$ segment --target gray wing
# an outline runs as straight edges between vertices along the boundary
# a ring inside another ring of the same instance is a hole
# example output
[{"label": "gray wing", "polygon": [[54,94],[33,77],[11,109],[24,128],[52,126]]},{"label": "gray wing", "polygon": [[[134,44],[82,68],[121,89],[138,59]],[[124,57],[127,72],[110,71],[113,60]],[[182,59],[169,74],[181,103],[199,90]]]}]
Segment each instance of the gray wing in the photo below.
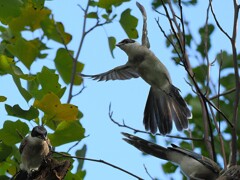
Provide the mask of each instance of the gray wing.
[{"label": "gray wing", "polygon": [[214,172],[219,173],[221,169],[220,168],[214,161],[208,158],[196,153],[195,152],[180,148],[177,146],[173,144],[170,144],[174,147],[170,148],[172,147],[168,148],[182,153],[192,158],[193,158],[198,161],[209,169],[210,169]]},{"label": "gray wing", "polygon": [[148,38],[147,23],[147,15],[145,9],[140,3],[136,2],[137,7],[138,7],[142,14],[143,18],[143,22],[142,37],[142,45],[148,47],[146,48],[150,48],[150,44]]},{"label": "gray wing", "polygon": [[119,66],[113,69],[103,73],[94,75],[88,75],[80,74],[80,76],[85,77],[89,77],[93,79],[94,80],[102,81],[115,80],[124,80],[134,78],[138,78],[139,76],[139,75],[134,69],[127,65],[121,65],[123,66]]}]

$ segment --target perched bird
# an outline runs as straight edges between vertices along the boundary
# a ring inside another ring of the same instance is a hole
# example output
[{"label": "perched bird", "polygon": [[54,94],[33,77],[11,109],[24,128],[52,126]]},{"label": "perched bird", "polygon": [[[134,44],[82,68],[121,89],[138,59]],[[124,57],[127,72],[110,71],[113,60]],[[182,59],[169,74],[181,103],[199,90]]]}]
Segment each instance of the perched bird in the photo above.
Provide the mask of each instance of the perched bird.
[{"label": "perched bird", "polygon": [[208,158],[194,152],[187,150],[181,148],[177,146],[172,144],[172,147],[165,148],[147,141],[136,136],[131,135],[127,133],[121,133],[127,138],[123,138],[125,141],[134,146],[138,149],[143,152],[154,156],[158,158],[166,160],[176,164],[176,165],[180,166],[181,169],[185,176],[192,180],[214,180],[218,177],[221,170],[219,166],[212,160]]},{"label": "perched bird", "polygon": [[218,180],[239,180],[240,178],[240,167],[239,165],[235,165],[230,167],[224,171],[223,172],[217,179]]},{"label": "perched bird", "polygon": [[49,140],[47,137],[47,133],[46,129],[42,126],[37,126],[32,129],[31,134],[24,138],[20,145],[20,146],[19,150],[21,155],[21,159],[22,163],[20,165],[20,169],[23,170],[27,171],[29,175],[32,171],[37,171],[41,165],[45,157],[49,154],[50,150],[51,149]]},{"label": "perched bird", "polygon": [[172,83],[169,72],[163,64],[159,60],[154,54],[147,46],[141,45],[134,40],[130,39],[126,39],[115,45],[125,52],[128,56],[128,61],[125,65],[119,66],[107,72],[95,75],[87,75],[81,74],[82,77],[90,77],[95,80],[101,81],[116,80],[122,80],[141,77],[143,79],[151,86],[144,112],[144,116],[143,121],[146,130],[151,130],[149,131],[153,134],[157,133],[157,129],[159,129],[160,133],[164,135],[170,133],[172,129],[172,121],[174,121],[177,129],[180,131],[188,127],[188,119],[192,116],[190,111],[188,108],[186,103],[179,93],[179,89],[175,87]]}]

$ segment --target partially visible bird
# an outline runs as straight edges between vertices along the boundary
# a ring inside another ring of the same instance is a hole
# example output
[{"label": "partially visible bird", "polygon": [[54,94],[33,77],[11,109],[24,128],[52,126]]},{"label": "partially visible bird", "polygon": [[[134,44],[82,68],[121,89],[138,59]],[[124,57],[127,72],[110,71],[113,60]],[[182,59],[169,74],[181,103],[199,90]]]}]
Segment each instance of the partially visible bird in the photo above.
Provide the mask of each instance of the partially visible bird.
[{"label": "partially visible bird", "polygon": [[34,127],[29,135],[23,139],[20,145],[19,149],[21,156],[21,160],[20,169],[26,171],[30,175],[33,171],[37,171],[41,165],[44,159],[49,153],[51,149],[50,141],[47,137],[47,133],[46,129],[42,126],[37,126],[35,127]]},{"label": "partially visible bird", "polygon": [[136,136],[131,135],[127,133],[121,133],[127,138],[123,138],[124,140],[138,149],[143,152],[154,156],[158,158],[166,160],[171,162],[179,166],[184,174],[185,174],[185,176],[192,180],[214,180],[218,177],[221,170],[219,166],[212,160],[208,158],[194,152],[184,149],[181,148],[173,144],[172,143],[172,147],[170,147],[166,148],[152,143],[140,138]]},{"label": "partially visible bird", "polygon": [[240,180],[240,167],[239,165],[236,165],[232,166],[225,170],[217,179],[218,180]]}]

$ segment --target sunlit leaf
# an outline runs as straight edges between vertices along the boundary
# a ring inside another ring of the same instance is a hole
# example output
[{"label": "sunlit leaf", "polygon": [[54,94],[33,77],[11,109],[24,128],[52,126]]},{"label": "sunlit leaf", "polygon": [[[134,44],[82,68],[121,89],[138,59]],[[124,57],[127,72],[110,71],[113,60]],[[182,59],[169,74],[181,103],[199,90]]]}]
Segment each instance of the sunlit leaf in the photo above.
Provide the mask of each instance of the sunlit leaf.
[{"label": "sunlit leaf", "polygon": [[61,104],[59,97],[53,93],[48,93],[40,100],[35,100],[33,106],[43,111],[48,120],[59,121],[72,121],[77,120],[78,113],[78,109],[75,105],[69,104]]},{"label": "sunlit leaf", "polygon": [[37,9],[35,8],[31,5],[27,5],[23,8],[22,9],[21,14],[22,15],[17,17],[12,19],[12,20],[9,24],[10,29],[14,32],[18,32],[23,30],[27,28],[30,28],[31,31],[33,31],[41,27],[41,23],[44,19],[48,18],[51,13],[51,10],[44,8],[46,9]]},{"label": "sunlit leaf", "polygon": [[8,120],[6,121],[5,121],[2,129],[0,129],[0,134],[1,140],[2,140],[4,144],[11,146],[22,141],[22,137],[25,137],[26,135],[29,131],[29,129],[27,125],[19,120],[18,120],[14,122]]},{"label": "sunlit leaf", "polygon": [[[66,49],[61,48],[59,49],[58,50],[56,56],[54,60],[56,67],[60,75],[65,83],[68,84],[71,82],[72,74],[73,63],[73,59],[70,57],[70,53],[72,56],[73,52],[71,51],[68,52]],[[79,85],[82,83],[82,79],[79,75],[79,74],[83,69],[84,65],[82,63],[78,62],[76,64],[76,73],[74,79],[74,85]]]},{"label": "sunlit leaf", "polygon": [[15,105],[12,107],[9,105],[5,104],[5,108],[8,114],[8,115],[13,116],[14,116],[28,120],[31,120],[37,118],[39,114],[38,110],[32,106],[31,106],[29,110],[23,110],[19,105]]},{"label": "sunlit leaf", "polygon": [[51,141],[51,144],[54,146],[60,146],[60,145],[75,141],[78,141],[84,138],[84,133],[85,131],[81,124],[80,125],[79,121],[62,121],[57,127],[54,133],[53,134],[49,134],[48,136]]},{"label": "sunlit leaf", "polygon": [[136,29],[138,21],[138,19],[130,14],[131,10],[130,9],[126,9],[121,15],[121,17],[120,21],[119,21],[122,27],[128,36],[130,38],[134,39],[138,38],[138,31]]},{"label": "sunlit leaf", "polygon": [[14,62],[13,58],[10,58],[5,55],[1,54],[0,55],[0,74],[2,74],[9,73],[11,70],[11,65],[15,63]]}]

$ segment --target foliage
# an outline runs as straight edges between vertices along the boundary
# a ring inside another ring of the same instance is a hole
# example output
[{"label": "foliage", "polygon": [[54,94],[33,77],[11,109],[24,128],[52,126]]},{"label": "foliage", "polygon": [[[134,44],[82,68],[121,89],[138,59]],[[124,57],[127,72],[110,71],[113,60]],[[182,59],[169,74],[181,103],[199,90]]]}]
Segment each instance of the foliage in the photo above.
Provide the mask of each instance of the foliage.
[{"label": "foliage", "polygon": [[[5,0],[0,2],[0,36],[1,40],[0,49],[0,76],[11,76],[22,97],[16,97],[16,105],[10,105],[6,103],[8,97],[0,94],[0,103],[4,103],[6,112],[12,119],[4,119],[4,124],[0,131],[0,180],[14,175],[19,169],[20,155],[17,148],[22,139],[32,130],[28,128],[30,124],[44,124],[49,131],[48,135],[53,146],[58,147],[75,141],[77,145],[85,136],[85,130],[81,123],[82,113],[76,105],[70,103],[77,94],[73,94],[72,88],[79,88],[83,81],[79,75],[85,66],[78,61],[85,37],[95,29],[113,22],[119,16],[119,23],[129,38],[138,39],[137,27],[138,19],[131,14],[131,9],[126,9],[117,15],[113,10],[130,0],[89,0],[85,8],[80,5],[83,15],[82,34],[78,49],[72,50],[66,47],[74,37],[65,31],[64,24],[55,20],[52,11],[45,7],[45,0]],[[238,104],[239,94],[239,77],[237,72],[240,56],[235,51],[229,52],[225,50],[215,53],[215,60],[209,60],[208,54],[215,42],[210,41],[215,31],[223,32],[215,20],[215,24],[209,23],[207,18],[210,13],[211,6],[209,2],[206,18],[206,23],[198,30],[198,43],[195,36],[189,29],[188,18],[184,19],[181,14],[187,8],[197,4],[197,0],[190,0],[182,1],[182,4],[178,1],[152,0],[153,9],[167,10],[163,18],[167,18],[173,25],[169,34],[160,29],[166,37],[166,46],[172,50],[172,59],[178,65],[183,65],[189,78],[189,83],[194,91],[186,95],[185,99],[192,109],[194,121],[190,121],[191,127],[191,137],[203,140],[197,141],[178,140],[181,147],[188,149],[192,147],[200,149],[202,154],[217,161],[216,157],[220,157],[226,162],[229,157],[231,163],[237,164],[236,152],[229,148],[229,144],[235,144],[235,150],[240,149],[239,137],[234,141],[226,137],[235,137],[239,131],[239,126],[231,127],[227,119],[235,126],[239,112]],[[77,160],[77,173],[71,172],[67,174],[66,179],[83,179],[87,171],[83,169],[83,160]],[[54,67],[52,68],[41,65],[34,74],[33,66],[38,65],[39,61],[46,61],[50,53],[55,54],[53,61]],[[116,42],[114,35],[107,37],[110,53],[114,57],[113,52]],[[166,173],[174,173],[177,168],[170,163],[166,163],[162,167]],[[87,146],[85,144],[82,148],[78,148],[75,155],[84,157],[87,151]],[[187,55],[190,50],[198,59],[198,64],[191,65],[190,57]],[[48,46],[49,41],[60,44],[63,46],[55,50]],[[18,104],[18,98],[24,98],[29,109],[22,109],[24,105]],[[210,69],[214,64],[218,74],[211,74]],[[94,22],[92,27],[86,29],[86,21]],[[167,14],[170,6],[174,7],[168,18]],[[232,44],[234,48],[235,39],[229,35]],[[184,131],[184,136],[189,137],[189,133]],[[63,102],[64,96],[68,98],[67,102]]]},{"label": "foliage", "polygon": [[[82,85],[82,80],[79,74],[82,70],[84,65],[78,61],[81,48],[77,49],[79,53],[74,57],[75,51],[67,48],[72,39],[72,35],[66,32],[63,24],[55,20],[51,10],[45,7],[45,0],[10,0],[0,2],[0,36],[1,40],[0,49],[0,76],[11,76],[14,83],[30,109],[23,109],[21,104],[18,104],[18,97],[16,97],[16,105],[10,105],[6,103],[8,98],[3,95],[0,96],[0,102],[5,104],[5,110],[12,118],[8,120],[4,120],[4,124],[0,131],[0,174],[2,178],[6,178],[15,174],[19,169],[20,156],[17,150],[18,145],[29,132],[29,122],[34,125],[43,124],[48,127],[49,132],[48,136],[53,146],[56,147],[67,144],[71,142],[80,142],[84,137],[85,130],[80,121],[83,115],[76,105],[69,103],[74,96],[71,89],[67,103],[62,102],[62,96],[68,96],[67,87],[76,87]],[[85,20],[95,20],[97,24],[88,30],[84,29],[85,23],[83,26],[82,43],[87,34],[99,26],[103,26],[114,21],[117,14],[112,13],[112,8],[119,6],[128,0],[94,1],[90,0],[86,8],[82,8]],[[130,9],[123,12],[120,22],[123,28],[130,38],[137,38],[138,34],[136,30],[138,20],[130,14]],[[46,61],[50,53],[56,54],[53,61],[55,66],[51,68],[44,66],[38,68],[36,73],[32,73],[32,67],[39,63],[39,60]],[[69,172],[66,179],[83,179],[86,173],[83,169],[83,161],[78,161],[78,173]],[[116,41],[111,35],[108,39],[110,51],[113,57],[113,51]],[[49,48],[49,42],[60,43],[64,48],[59,47],[56,51]],[[76,155],[85,156],[87,149],[85,144],[82,149],[77,150]],[[129,18],[134,24],[126,23]],[[95,7],[102,9],[102,11],[98,11]],[[36,31],[39,33],[36,37]]]}]

